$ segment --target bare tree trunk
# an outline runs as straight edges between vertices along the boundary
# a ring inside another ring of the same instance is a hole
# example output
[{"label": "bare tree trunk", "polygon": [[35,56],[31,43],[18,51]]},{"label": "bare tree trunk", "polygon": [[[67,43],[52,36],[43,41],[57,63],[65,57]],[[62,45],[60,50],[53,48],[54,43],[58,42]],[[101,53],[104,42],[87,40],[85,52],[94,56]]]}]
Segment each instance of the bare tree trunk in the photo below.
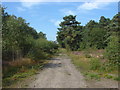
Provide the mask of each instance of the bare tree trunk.
[{"label": "bare tree trunk", "polygon": [[12,45],[12,59],[14,62],[14,47]]},{"label": "bare tree trunk", "polygon": [[22,54],[20,50],[19,57],[21,60],[22,58]]},{"label": "bare tree trunk", "polygon": [[19,55],[19,50],[17,50],[16,53],[16,59],[19,60],[20,60]]},{"label": "bare tree trunk", "polygon": [[14,62],[14,50],[12,53],[12,58]]}]

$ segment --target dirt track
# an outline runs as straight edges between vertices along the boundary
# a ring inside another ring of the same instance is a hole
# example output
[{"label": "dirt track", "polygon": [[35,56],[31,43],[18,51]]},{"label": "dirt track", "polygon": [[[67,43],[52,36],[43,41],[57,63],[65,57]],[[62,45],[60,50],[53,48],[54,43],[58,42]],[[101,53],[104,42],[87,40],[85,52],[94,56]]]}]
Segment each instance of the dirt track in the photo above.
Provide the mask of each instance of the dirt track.
[{"label": "dirt track", "polygon": [[99,81],[93,80],[91,80],[85,81],[85,79],[80,72],[80,70],[79,72],[71,62],[70,58],[66,55],[62,54],[48,61],[50,62],[45,66],[43,70],[38,72],[38,74],[27,78],[21,82],[21,81],[17,83],[16,84],[11,86],[13,89],[13,87],[16,88],[118,88],[118,82],[114,80],[108,79],[103,79]]},{"label": "dirt track", "polygon": [[41,73],[37,75],[36,80],[31,83],[30,83],[28,87],[31,88],[35,87],[36,88],[85,88],[86,86],[86,82],[85,84],[84,78],[79,71],[78,72],[72,63],[71,65],[70,59],[68,59],[65,55],[64,57],[60,56],[60,57],[55,58],[50,61],[50,62],[42,72],[39,72]]}]

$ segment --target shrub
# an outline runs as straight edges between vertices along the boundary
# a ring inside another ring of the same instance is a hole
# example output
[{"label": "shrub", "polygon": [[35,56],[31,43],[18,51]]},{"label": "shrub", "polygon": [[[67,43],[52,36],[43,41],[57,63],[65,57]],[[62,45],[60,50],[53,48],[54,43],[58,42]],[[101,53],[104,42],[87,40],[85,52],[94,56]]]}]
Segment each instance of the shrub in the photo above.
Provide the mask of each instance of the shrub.
[{"label": "shrub", "polygon": [[27,56],[31,58],[32,59],[37,60],[41,59],[45,59],[49,58],[49,56],[55,53],[56,53],[57,49],[58,49],[58,45],[55,43],[51,41],[48,41],[44,39],[38,39],[34,41],[34,45],[33,46],[30,50]]},{"label": "shrub", "polygon": [[35,60],[46,59],[47,58],[47,54],[40,49],[38,48],[32,48],[29,52],[27,56],[32,59]]},{"label": "shrub", "polygon": [[109,41],[108,45],[106,49],[105,55],[109,60],[110,63],[116,65],[120,65],[120,60],[119,62],[120,58],[120,45],[118,36],[114,34],[115,35],[113,35],[109,37]]}]

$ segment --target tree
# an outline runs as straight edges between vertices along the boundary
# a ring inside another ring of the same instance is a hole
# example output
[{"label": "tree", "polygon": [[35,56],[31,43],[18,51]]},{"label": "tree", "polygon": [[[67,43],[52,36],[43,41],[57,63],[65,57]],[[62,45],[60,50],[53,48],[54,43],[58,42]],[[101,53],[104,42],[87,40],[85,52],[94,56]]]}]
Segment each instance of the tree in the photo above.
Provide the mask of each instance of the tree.
[{"label": "tree", "polygon": [[106,56],[109,60],[110,63],[116,65],[114,66],[120,65],[120,44],[119,37],[118,33],[113,33],[109,38],[108,37],[109,41],[107,48],[106,46],[106,53],[105,51]]},{"label": "tree", "polygon": [[[76,50],[79,48],[79,44],[81,37],[80,33],[81,31],[82,26],[81,28],[80,23],[81,22],[76,21],[76,16],[71,15],[63,17],[63,19],[64,21],[59,24],[60,26],[60,28],[58,28],[59,32],[57,32],[58,36],[57,35],[57,40],[61,46],[61,47],[65,48],[64,47],[70,50]],[[77,45],[74,45],[75,44]]]},{"label": "tree", "polygon": [[95,45],[93,43],[95,42],[91,41],[95,38],[93,37],[95,29],[98,27],[98,23],[93,20],[90,20],[84,27],[82,31],[83,31],[82,34],[82,42],[80,44],[80,49],[83,49],[92,47]]},{"label": "tree", "polygon": [[85,26],[84,28],[87,30],[89,30],[89,31],[93,29],[94,28],[98,27],[98,23],[93,20],[90,20]]},{"label": "tree", "polygon": [[46,36],[47,35],[42,32],[39,32],[38,34],[38,38],[47,39]]},{"label": "tree", "polygon": [[115,15],[112,19],[109,25],[107,25],[106,29],[108,30],[107,35],[108,35],[108,39],[107,40],[108,44],[105,50],[107,51],[105,52],[107,57],[108,58],[110,63],[116,65],[114,66],[119,65],[120,65],[119,59],[120,61],[120,54],[119,56],[120,52],[120,38],[119,40],[120,32],[120,24],[119,26],[120,22],[120,18],[119,20],[120,14],[120,12],[117,12],[119,13]]},{"label": "tree", "polygon": [[[29,26],[29,23],[26,22],[26,20],[20,17],[16,17],[15,15],[9,15],[7,12],[6,13],[4,8],[2,8],[2,22],[3,20],[2,27],[2,40],[3,38],[2,45],[2,58],[5,62],[6,59],[7,61],[10,60],[10,61],[23,58],[27,56],[30,51],[30,50],[35,51],[31,54],[35,55],[35,52],[38,56],[35,57],[40,57],[40,54],[39,56],[40,53],[42,57],[45,51],[47,54],[51,54],[48,52],[54,52],[56,51],[52,49],[57,49],[57,44],[53,42],[47,43],[49,42],[46,38],[46,34],[42,33],[43,32],[37,33],[37,31],[35,29]],[[41,50],[41,49],[37,51],[37,48],[40,47],[45,50]],[[44,42],[43,42],[37,39],[44,39]],[[46,44],[49,44],[47,47]],[[35,46],[35,45],[39,45],[39,46]],[[41,44],[43,46],[40,46]],[[43,47],[46,46],[45,48]],[[47,49],[49,50],[46,50]]]},{"label": "tree", "polygon": [[120,16],[120,12],[114,16],[109,24],[109,26],[108,24],[106,28],[110,33],[115,32],[119,32],[120,28],[120,24],[119,26],[120,22],[120,18],[119,20]]},{"label": "tree", "polygon": [[103,17],[105,16],[101,16],[99,22],[99,28],[104,28],[108,25],[110,24],[110,19],[108,18]]}]

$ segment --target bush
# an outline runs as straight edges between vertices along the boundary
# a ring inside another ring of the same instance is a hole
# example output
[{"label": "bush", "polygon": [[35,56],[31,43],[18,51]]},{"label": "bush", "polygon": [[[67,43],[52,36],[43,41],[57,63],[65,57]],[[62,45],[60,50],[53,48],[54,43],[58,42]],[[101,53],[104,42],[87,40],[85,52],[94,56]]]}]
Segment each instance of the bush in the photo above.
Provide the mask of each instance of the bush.
[{"label": "bush", "polygon": [[29,52],[27,56],[32,59],[35,60],[46,59],[48,54],[47,54],[40,49],[38,48],[39,49],[35,48],[32,48]]},{"label": "bush", "polygon": [[31,58],[32,59],[37,60],[42,59],[46,59],[50,57],[50,55],[54,55],[52,54],[56,53],[57,49],[58,49],[58,45],[55,43],[51,41],[48,41],[44,39],[38,39],[34,41],[34,45],[33,46],[30,50],[27,56]]},{"label": "bush", "polygon": [[109,37],[109,41],[108,45],[106,49],[105,55],[109,60],[110,63],[116,65],[120,65],[120,60],[119,62],[120,58],[120,45],[118,36],[115,34]]}]

